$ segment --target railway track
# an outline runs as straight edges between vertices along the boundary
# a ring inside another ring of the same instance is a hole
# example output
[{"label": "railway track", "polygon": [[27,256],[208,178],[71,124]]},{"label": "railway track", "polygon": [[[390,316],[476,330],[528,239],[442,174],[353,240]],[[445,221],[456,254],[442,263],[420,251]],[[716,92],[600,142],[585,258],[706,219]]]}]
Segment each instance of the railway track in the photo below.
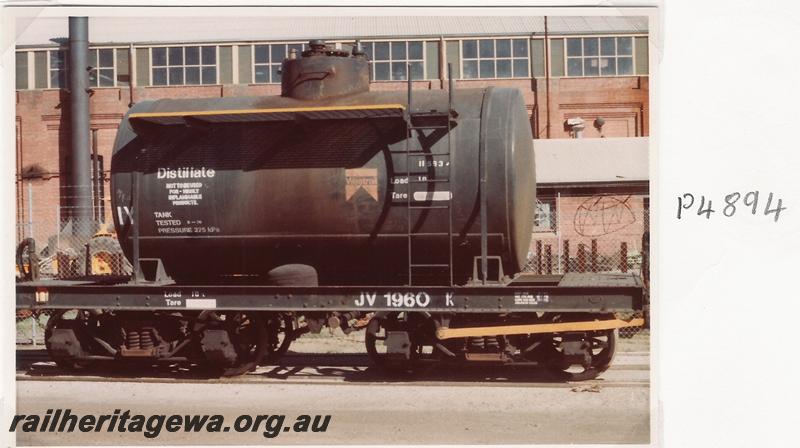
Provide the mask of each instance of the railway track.
[{"label": "railway track", "polygon": [[416,372],[408,374],[389,374],[372,366],[368,355],[359,353],[343,354],[328,354],[288,353],[277,365],[261,366],[254,371],[238,377],[222,378],[208,376],[194,366],[173,365],[146,366],[131,364],[126,366],[98,367],[84,371],[62,369],[50,360],[45,350],[17,350],[16,381],[78,381],[176,383],[205,383],[354,384],[383,384],[424,386],[428,385],[473,386],[478,382],[483,386],[506,386],[572,388],[578,391],[593,391],[599,387],[624,387],[649,388],[649,354],[645,352],[619,353],[617,362],[597,379],[579,382],[557,382],[551,380],[534,366],[457,366],[439,365],[423,366]]}]

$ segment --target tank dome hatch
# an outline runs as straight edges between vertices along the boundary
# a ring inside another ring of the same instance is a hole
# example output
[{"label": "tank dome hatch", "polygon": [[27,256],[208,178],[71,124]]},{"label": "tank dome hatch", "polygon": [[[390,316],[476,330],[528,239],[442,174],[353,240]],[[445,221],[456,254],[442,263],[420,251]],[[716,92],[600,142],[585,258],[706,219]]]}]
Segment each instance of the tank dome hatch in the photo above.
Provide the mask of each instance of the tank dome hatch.
[{"label": "tank dome hatch", "polygon": [[288,59],[283,60],[281,82],[281,96],[307,100],[318,100],[346,96],[369,91],[369,69],[366,53],[360,48],[360,44],[356,44],[352,51],[343,50],[330,47],[323,40],[310,40],[308,49],[302,52],[302,57],[298,58],[296,54],[290,54]]}]

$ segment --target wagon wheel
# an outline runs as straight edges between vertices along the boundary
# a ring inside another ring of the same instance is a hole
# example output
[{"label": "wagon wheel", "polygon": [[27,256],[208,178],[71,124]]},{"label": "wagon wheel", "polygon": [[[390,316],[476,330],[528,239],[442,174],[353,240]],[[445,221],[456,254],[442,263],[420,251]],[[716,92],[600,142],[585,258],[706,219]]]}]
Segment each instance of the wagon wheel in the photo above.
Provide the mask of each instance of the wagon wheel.
[{"label": "wagon wheel", "polygon": [[44,336],[45,346],[49,356],[59,367],[72,370],[77,369],[86,368],[91,365],[91,361],[81,361],[74,358],[61,355],[54,351],[51,345],[51,338],[52,334],[55,329],[72,329],[80,340],[81,333],[87,330],[88,320],[88,312],[80,310],[57,310],[52,313],[47,322]]},{"label": "wagon wheel", "polygon": [[[614,357],[618,333],[617,329],[577,333],[554,333],[537,335],[533,340],[538,346],[524,357],[537,362],[553,379],[561,381],[581,381],[593,379],[608,369]],[[591,358],[587,366],[573,363],[565,357],[560,345],[567,335],[589,344],[591,353]],[[614,315],[609,315],[566,313],[568,314],[545,314],[541,322],[554,323],[608,318]]]},{"label": "wagon wheel", "polygon": [[289,315],[283,314],[271,315],[265,319],[266,329],[268,341],[268,348],[259,363],[264,365],[276,362],[279,359],[288,351],[291,343],[296,338],[296,331],[293,318]]},{"label": "wagon wheel", "polygon": [[248,312],[235,312],[226,312],[212,315],[217,317],[222,325],[228,332],[232,343],[237,354],[237,361],[231,366],[212,366],[213,371],[223,376],[238,376],[253,370],[263,358],[270,348],[266,323],[258,313]]},{"label": "wagon wheel", "polygon": [[594,379],[609,368],[615,353],[618,330],[606,330],[587,333],[582,339],[591,345],[591,361],[588,367],[570,363],[564,359],[562,351],[557,347],[563,338],[559,335],[555,335],[545,344],[543,354],[543,365],[547,372],[557,380],[566,381],[582,381]]}]

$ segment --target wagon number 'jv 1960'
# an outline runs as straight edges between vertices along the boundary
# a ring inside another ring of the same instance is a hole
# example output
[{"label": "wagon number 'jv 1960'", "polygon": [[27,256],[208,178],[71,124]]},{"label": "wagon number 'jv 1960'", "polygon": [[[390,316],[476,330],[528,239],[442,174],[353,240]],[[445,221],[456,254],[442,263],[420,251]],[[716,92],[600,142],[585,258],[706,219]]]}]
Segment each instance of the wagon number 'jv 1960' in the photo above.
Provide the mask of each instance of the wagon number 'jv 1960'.
[{"label": "wagon number 'jv 1960'", "polygon": [[[430,296],[425,292],[420,292],[416,293],[412,292],[403,293],[395,292],[393,293],[386,293],[382,295],[385,300],[386,307],[405,308],[425,308],[430,304],[431,300]],[[375,306],[377,301],[377,293],[361,293],[359,298],[355,300],[355,305],[360,307],[367,306]]]}]

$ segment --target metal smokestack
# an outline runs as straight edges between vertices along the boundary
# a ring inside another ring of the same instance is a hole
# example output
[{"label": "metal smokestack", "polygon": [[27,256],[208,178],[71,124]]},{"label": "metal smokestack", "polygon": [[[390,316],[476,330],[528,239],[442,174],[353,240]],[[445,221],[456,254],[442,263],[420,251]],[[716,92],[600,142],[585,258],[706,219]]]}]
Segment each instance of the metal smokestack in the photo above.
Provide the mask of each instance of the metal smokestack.
[{"label": "metal smokestack", "polygon": [[77,235],[88,235],[92,230],[92,195],[89,109],[88,17],[69,17],[69,88],[71,144],[70,169],[69,185],[65,192],[71,199],[70,204],[73,231]]}]

